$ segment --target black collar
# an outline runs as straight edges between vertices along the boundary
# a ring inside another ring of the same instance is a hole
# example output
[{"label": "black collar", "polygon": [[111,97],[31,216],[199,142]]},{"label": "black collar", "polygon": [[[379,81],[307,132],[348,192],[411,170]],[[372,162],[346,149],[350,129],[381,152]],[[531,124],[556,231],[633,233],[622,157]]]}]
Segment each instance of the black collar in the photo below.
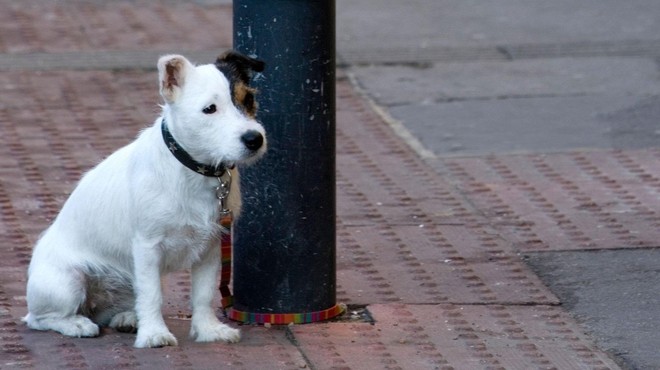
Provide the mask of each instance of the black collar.
[{"label": "black collar", "polygon": [[166,145],[169,150],[179,162],[189,169],[199,174],[209,177],[220,177],[226,172],[226,167],[222,164],[216,167],[216,166],[205,165],[194,160],[178,143],[173,137],[168,129],[164,118],[162,119],[161,130],[163,139]]}]

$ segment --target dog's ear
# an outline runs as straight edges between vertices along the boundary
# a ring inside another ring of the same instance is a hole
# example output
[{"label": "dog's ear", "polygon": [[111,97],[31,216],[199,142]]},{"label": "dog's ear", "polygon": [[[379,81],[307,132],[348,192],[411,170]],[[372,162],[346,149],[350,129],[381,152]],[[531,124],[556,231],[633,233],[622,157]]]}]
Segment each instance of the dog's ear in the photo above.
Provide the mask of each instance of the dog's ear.
[{"label": "dog's ear", "polygon": [[186,75],[193,66],[186,58],[180,55],[167,55],[160,58],[157,65],[159,73],[160,89],[161,94],[167,103],[171,103],[175,101],[185,82]]},{"label": "dog's ear", "polygon": [[260,60],[246,56],[236,51],[230,50],[220,55],[216,60],[215,64],[217,68],[224,72],[227,72],[228,66],[230,71],[235,73],[237,78],[246,85],[249,85],[249,80],[251,75],[251,71],[259,72],[263,71],[265,67],[265,63]]}]

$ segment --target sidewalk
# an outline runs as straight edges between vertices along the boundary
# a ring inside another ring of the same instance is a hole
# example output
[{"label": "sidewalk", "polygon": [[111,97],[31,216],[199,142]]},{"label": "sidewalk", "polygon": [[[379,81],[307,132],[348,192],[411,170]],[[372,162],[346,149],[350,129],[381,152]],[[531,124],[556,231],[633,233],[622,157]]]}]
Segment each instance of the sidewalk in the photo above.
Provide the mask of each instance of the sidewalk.
[{"label": "sidewalk", "polygon": [[[19,320],[25,313],[25,273],[33,243],[56,213],[82,173],[131,139],[159,113],[155,56],[177,51],[200,63],[209,62],[214,55],[231,46],[231,5],[226,1],[19,2],[0,0],[0,234],[0,340],[0,368],[70,369],[75,368],[218,369],[620,369],[611,353],[605,352],[566,309],[560,300],[525,262],[527,257],[542,265],[539,252],[578,249],[639,249],[659,246],[660,148],[572,150],[543,153],[495,154],[471,153],[446,155],[429,140],[439,132],[422,134],[405,119],[405,104],[386,104],[375,73],[345,49],[344,68],[338,71],[337,92],[337,257],[337,300],[349,306],[349,314],[334,322],[282,327],[242,326],[243,340],[237,344],[197,344],[187,339],[190,283],[187,272],[168,277],[164,310],[168,325],[179,340],[179,346],[145,351],[132,348],[134,336],[107,330],[97,339],[70,339],[54,333],[28,331]],[[414,94],[415,85],[400,94]]]}]

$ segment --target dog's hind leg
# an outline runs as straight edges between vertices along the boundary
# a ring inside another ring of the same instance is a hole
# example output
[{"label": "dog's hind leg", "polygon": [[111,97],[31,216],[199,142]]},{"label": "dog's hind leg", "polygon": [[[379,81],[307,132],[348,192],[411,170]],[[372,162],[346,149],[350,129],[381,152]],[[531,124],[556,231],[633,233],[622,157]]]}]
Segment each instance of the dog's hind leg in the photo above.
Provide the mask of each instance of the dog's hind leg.
[{"label": "dog's hind leg", "polygon": [[101,327],[107,326],[120,332],[133,333],[137,333],[137,317],[135,311],[135,300],[134,291],[131,274],[110,268],[97,268],[88,270],[87,281],[87,291],[88,301],[83,307],[89,310],[89,314],[83,311],[84,315],[89,317]]},{"label": "dog's hind leg", "polygon": [[99,335],[99,327],[88,318],[81,315],[74,315],[63,317],[58,316],[60,315],[49,315],[37,316],[32,313],[28,313],[28,315],[23,319],[31,329],[40,330],[52,330],[60,333],[66,336],[73,337],[95,337]]},{"label": "dog's hind leg", "polygon": [[85,301],[86,296],[85,291],[84,274],[69,266],[65,267],[60,266],[56,267],[56,263],[33,261],[27,287],[28,315],[22,320],[31,328],[37,330],[53,330],[67,336],[76,337],[94,337],[99,335],[99,327],[88,318],[79,314],[81,306]]}]

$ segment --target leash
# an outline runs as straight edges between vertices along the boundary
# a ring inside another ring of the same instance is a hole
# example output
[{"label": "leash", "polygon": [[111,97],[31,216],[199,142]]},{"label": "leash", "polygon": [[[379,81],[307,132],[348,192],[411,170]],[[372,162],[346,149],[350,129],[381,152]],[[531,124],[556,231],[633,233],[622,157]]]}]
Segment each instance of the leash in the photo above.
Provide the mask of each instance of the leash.
[{"label": "leash", "polygon": [[219,288],[221,296],[221,306],[226,317],[227,311],[233,304],[233,296],[229,287],[231,281],[232,267],[232,237],[233,215],[232,210],[228,208],[228,198],[232,181],[231,172],[227,170],[219,177],[217,177],[219,183],[216,189],[216,197],[219,202],[219,223],[222,228],[221,234],[220,249],[221,266],[220,273],[220,283]]},{"label": "leash", "polygon": [[328,320],[336,317],[347,311],[347,306],[344,304],[337,304],[327,309],[319,311],[300,313],[257,313],[245,312],[234,309],[229,310],[229,314],[228,318],[232,320],[244,323],[285,325],[292,324],[305,324]]}]

